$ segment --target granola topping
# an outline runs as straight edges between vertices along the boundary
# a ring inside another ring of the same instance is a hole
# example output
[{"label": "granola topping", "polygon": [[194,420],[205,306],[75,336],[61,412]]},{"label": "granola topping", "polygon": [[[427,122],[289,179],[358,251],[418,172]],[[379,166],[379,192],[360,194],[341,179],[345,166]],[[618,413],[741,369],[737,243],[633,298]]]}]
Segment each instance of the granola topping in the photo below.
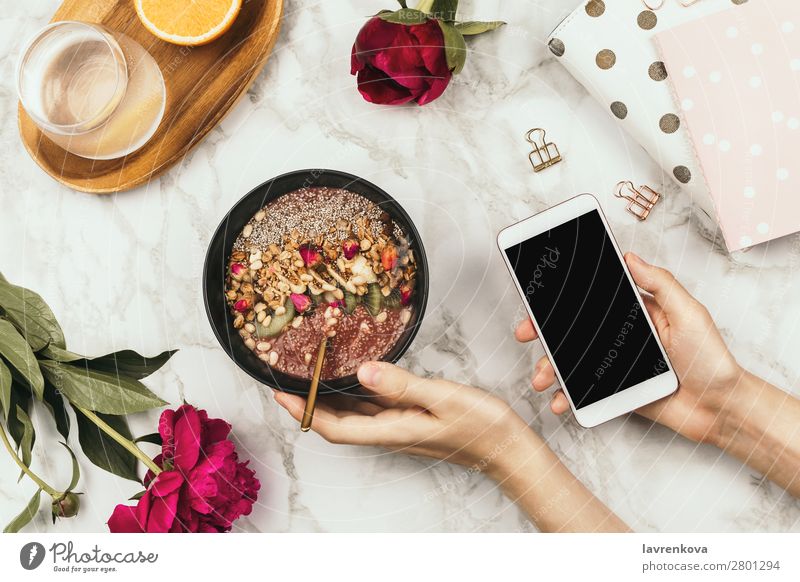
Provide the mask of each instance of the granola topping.
[{"label": "granola topping", "polygon": [[234,327],[239,330],[243,340],[266,364],[286,373],[303,378],[310,378],[317,346],[323,337],[331,338],[323,372],[324,380],[354,374],[361,362],[380,358],[390,351],[402,334],[412,315],[410,304],[414,291],[417,266],[413,251],[404,232],[378,205],[359,195],[344,189],[316,187],[300,189],[282,196],[261,209],[243,228],[230,255],[226,291]]}]

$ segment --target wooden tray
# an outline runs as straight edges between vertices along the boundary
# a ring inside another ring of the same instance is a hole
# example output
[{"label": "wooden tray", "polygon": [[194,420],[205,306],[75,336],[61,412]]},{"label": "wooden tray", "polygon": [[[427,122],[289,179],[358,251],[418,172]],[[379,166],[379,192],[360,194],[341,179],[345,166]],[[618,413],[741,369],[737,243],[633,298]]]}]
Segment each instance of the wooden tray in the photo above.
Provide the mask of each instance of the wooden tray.
[{"label": "wooden tray", "polygon": [[20,106],[19,111],[19,126],[22,140],[28,152],[41,168],[56,180],[76,190],[93,193],[110,193],[126,190],[146,182],[169,168],[183,157],[215,127],[249,87],[266,62],[278,36],[283,10],[283,0],[254,0],[244,2],[240,13],[231,29],[210,44],[198,47],[180,47],[157,39],[142,26],[136,14],[133,0],[65,0],[51,21],[76,20],[101,24],[134,38],[151,53],[161,68],[167,88],[166,110],[160,126],[150,141],[141,149],[123,158],[105,161],[90,160],[70,154],[46,138]]}]

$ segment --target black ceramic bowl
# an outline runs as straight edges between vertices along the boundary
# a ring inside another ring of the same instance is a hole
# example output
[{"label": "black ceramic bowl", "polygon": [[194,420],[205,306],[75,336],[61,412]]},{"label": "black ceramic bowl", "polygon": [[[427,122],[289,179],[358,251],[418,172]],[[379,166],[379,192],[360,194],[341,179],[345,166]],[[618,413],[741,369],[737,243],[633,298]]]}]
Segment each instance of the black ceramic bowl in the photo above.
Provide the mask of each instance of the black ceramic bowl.
[{"label": "black ceramic bowl", "polygon": [[[361,195],[375,203],[388,213],[407,236],[416,256],[417,272],[415,292],[412,296],[413,316],[402,336],[383,360],[394,363],[399,360],[415,338],[425,312],[429,289],[429,276],[426,254],[417,229],[404,209],[388,194],[370,182],[349,174],[332,170],[312,169],[291,172],[272,179],[255,188],[241,199],[227,214],[212,237],[206,256],[203,277],[203,289],[206,312],[213,330],[223,349],[239,367],[255,379],[271,387],[295,394],[308,394],[309,382],[272,369],[245,346],[233,324],[225,296],[225,283],[229,257],[236,239],[247,222],[265,205],[283,195],[304,187],[322,187],[343,188]],[[320,393],[344,392],[358,388],[358,381],[355,375],[320,383]]]}]

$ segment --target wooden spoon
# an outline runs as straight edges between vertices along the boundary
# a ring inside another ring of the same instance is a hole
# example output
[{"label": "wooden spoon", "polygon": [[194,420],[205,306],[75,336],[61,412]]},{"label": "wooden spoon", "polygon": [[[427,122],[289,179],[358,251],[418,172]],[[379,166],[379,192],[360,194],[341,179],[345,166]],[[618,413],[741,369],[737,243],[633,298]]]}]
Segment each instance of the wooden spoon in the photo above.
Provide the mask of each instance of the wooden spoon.
[{"label": "wooden spoon", "polygon": [[306,405],[303,414],[301,425],[301,431],[307,432],[311,429],[318,391],[318,387],[327,347],[328,338],[326,336],[320,344],[317,358]]}]

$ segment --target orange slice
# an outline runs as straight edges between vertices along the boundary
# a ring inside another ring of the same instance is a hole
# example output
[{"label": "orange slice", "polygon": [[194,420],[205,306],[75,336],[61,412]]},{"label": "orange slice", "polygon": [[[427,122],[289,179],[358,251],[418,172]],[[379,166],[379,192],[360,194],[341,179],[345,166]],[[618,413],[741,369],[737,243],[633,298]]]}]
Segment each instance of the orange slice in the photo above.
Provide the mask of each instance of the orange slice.
[{"label": "orange slice", "polygon": [[135,0],[136,11],[143,25],[158,38],[177,45],[194,46],[208,43],[218,38],[230,28],[240,11],[242,0]]}]

